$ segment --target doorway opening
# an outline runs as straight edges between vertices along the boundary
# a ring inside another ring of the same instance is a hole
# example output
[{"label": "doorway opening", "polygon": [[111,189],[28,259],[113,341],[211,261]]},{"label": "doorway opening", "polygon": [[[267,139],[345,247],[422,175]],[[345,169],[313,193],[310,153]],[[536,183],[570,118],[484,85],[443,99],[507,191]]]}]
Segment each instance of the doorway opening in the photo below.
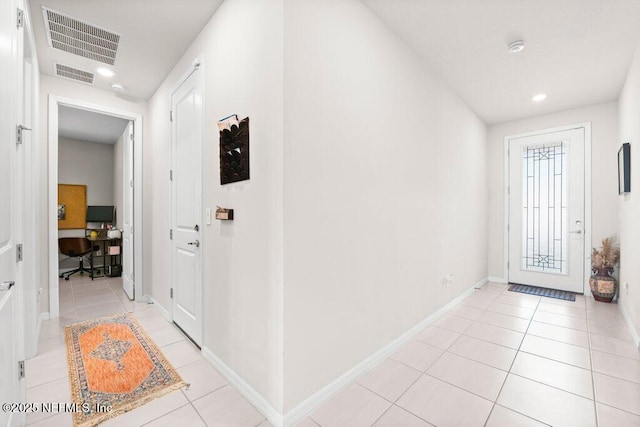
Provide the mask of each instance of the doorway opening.
[{"label": "doorway opening", "polygon": [[[54,256],[59,253],[59,237],[88,238],[90,243],[83,266],[89,269],[84,274],[89,280],[99,276],[121,277],[123,291],[130,300],[140,300],[143,294],[141,257],[142,243],[142,115],[71,99],[49,96],[49,212],[59,212],[49,216],[49,277],[50,317],[54,318],[60,316],[60,274],[79,268],[79,257]],[[99,123],[113,132],[86,132],[79,123],[93,123],[88,129],[96,129]],[[110,211],[110,217],[90,218],[94,213],[103,215]],[[104,139],[95,138],[99,134],[103,135]],[[71,224],[72,218],[80,222]],[[76,211],[69,211],[75,205]]]},{"label": "doorway opening", "polygon": [[591,236],[591,147],[590,123],[576,125],[505,137],[505,277],[509,283],[530,285],[584,294],[586,280],[589,276],[589,263]]}]

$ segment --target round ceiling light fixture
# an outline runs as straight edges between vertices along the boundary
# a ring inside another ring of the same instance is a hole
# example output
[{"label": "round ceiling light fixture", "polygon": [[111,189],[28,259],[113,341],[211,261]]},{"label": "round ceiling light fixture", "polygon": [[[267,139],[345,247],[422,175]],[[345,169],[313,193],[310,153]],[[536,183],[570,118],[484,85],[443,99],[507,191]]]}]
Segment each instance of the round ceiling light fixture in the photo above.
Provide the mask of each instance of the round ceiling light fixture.
[{"label": "round ceiling light fixture", "polygon": [[511,53],[517,53],[523,50],[524,48],[524,41],[522,40],[517,40],[508,44],[508,51]]},{"label": "round ceiling light fixture", "polygon": [[105,77],[111,77],[115,75],[114,71],[111,70],[107,68],[99,68],[95,71],[97,71],[97,73]]},{"label": "round ceiling light fixture", "polygon": [[532,101],[536,102],[540,102],[547,98],[546,94],[542,93],[541,93],[532,97]]},{"label": "round ceiling light fixture", "polygon": [[124,86],[118,83],[112,83],[111,86],[112,89],[119,91],[124,91]]}]

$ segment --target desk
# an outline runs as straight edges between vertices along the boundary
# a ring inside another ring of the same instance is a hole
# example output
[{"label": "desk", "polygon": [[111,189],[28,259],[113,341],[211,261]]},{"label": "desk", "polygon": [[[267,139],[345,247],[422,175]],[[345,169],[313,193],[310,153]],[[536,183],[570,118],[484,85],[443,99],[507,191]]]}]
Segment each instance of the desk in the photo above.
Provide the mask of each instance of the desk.
[{"label": "desk", "polygon": [[[90,254],[90,266],[91,272],[90,276],[92,280],[97,277],[104,277],[107,273],[106,271],[108,266],[113,272],[116,266],[121,267],[121,243],[119,238],[112,239],[107,237],[99,237],[94,239],[88,238],[91,243],[92,247]],[[100,275],[100,268],[94,265],[94,259],[99,259],[102,258],[102,275]],[[109,250],[110,247],[118,247],[118,254],[110,255]],[[102,256],[95,256],[96,248],[97,246],[97,251],[101,251]],[[112,276],[119,276],[120,274],[112,274]],[[109,263],[107,265],[107,258],[109,259]],[[118,268],[118,272],[122,270]]]}]

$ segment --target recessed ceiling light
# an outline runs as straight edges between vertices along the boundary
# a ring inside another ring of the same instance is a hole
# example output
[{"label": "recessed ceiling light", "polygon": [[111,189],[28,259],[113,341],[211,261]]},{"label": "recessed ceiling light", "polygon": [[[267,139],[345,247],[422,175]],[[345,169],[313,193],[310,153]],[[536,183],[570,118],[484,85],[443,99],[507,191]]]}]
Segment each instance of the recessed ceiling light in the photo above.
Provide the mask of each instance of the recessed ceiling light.
[{"label": "recessed ceiling light", "polygon": [[95,71],[99,74],[105,77],[110,77],[114,76],[115,72],[111,70],[106,68],[99,68]]},{"label": "recessed ceiling light", "polygon": [[511,53],[517,53],[523,50],[524,48],[524,41],[522,40],[518,40],[512,42],[508,44],[508,51]]},{"label": "recessed ceiling light", "polygon": [[112,83],[111,85],[112,89],[120,91],[124,91],[124,87],[120,84],[116,83]]},{"label": "recessed ceiling light", "polygon": [[532,101],[536,102],[540,102],[546,99],[546,94],[540,93],[542,94],[538,94],[532,97]]}]

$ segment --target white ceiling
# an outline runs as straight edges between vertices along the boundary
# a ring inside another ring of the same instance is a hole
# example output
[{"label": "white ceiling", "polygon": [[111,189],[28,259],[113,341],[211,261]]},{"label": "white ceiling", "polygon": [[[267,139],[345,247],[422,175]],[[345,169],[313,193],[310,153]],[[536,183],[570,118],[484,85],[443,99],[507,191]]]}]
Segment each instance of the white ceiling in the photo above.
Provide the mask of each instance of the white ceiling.
[{"label": "white ceiling", "polygon": [[[54,75],[54,62],[95,73],[96,69],[100,67],[112,68],[116,74],[112,79],[96,75],[94,87],[111,90],[111,82],[121,83],[125,88],[125,94],[135,98],[146,99],[150,98],[171,69],[221,4],[223,0],[190,0],[186,1],[170,0],[35,0],[30,2],[30,13],[33,24],[41,73]],[[57,11],[117,33],[121,35],[120,43],[114,67],[99,62],[49,47],[45,33],[42,6],[46,6]]]},{"label": "white ceiling", "polygon": [[[617,99],[640,34],[640,0],[361,0],[375,13],[441,76],[486,123],[493,124]],[[30,13],[33,20],[41,72],[53,75],[53,61],[91,72],[104,64],[48,47],[41,10],[42,5],[123,35],[114,68],[116,76],[111,79],[96,75],[95,87],[111,90],[110,82],[118,82],[125,86],[125,95],[143,99],[150,97],[188,46],[221,4],[223,0],[156,0],[152,2],[141,0],[36,0],[31,3]],[[508,54],[507,42],[522,38],[526,48],[518,54]],[[548,98],[540,103],[531,102],[531,96],[545,92]]]},{"label": "white ceiling", "polygon": [[64,106],[60,106],[58,112],[58,136],[61,138],[67,138],[80,141],[111,144],[115,143],[123,133],[126,126],[129,121],[124,119],[97,113]]},{"label": "white ceiling", "polygon": [[[369,8],[432,67],[486,123],[493,124],[617,99],[619,95],[640,35],[640,1],[634,0],[362,0]],[[507,53],[507,43],[522,38],[526,46],[522,52],[514,54]],[[547,93],[547,99],[539,104],[530,100],[536,93]]]}]

